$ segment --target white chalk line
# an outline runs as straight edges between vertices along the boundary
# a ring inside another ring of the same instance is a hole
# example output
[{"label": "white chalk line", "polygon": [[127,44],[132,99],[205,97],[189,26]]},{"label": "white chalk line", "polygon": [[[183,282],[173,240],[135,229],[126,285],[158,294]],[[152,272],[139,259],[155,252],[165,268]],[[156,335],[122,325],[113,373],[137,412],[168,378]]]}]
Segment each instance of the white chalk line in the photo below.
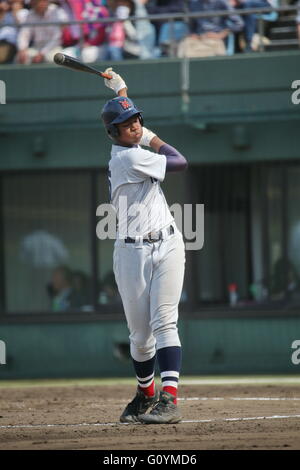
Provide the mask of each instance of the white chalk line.
[{"label": "white chalk line", "polygon": [[[62,423],[56,424],[39,424],[17,425],[0,425],[0,429],[11,429],[38,428],[61,427],[94,427],[117,426],[121,426],[125,425],[127,426],[132,423],[123,423],[115,422],[113,423],[86,423],[66,424]],[[226,422],[246,421],[255,420],[277,419],[281,419],[300,418],[299,414],[294,415],[275,415],[269,416],[247,417],[226,418],[220,419],[216,418],[211,419],[193,420],[182,420],[179,424],[198,423]],[[133,425],[143,425],[140,423],[133,423]]]},{"label": "white chalk line", "polygon": [[181,385],[224,385],[231,384],[235,385],[240,384],[255,384],[253,385],[262,384],[272,384],[276,385],[283,384],[300,384],[300,376],[295,377],[266,377],[260,378],[256,377],[234,378],[199,378],[191,379],[182,377],[180,381]]},{"label": "white chalk line", "polygon": [[273,419],[281,419],[296,418],[300,418],[300,415],[272,415],[274,416],[269,416],[249,417],[227,418],[221,419],[217,419],[197,420],[190,420],[182,421],[182,423],[196,423],[213,422],[217,422],[225,421],[223,422],[242,421],[256,420]]},{"label": "white chalk line", "polygon": [[[215,401],[229,400],[240,401],[300,401],[300,397],[188,397],[186,398],[180,397],[176,399],[179,401],[206,401],[210,400]],[[128,402],[128,399],[121,398],[118,402],[118,403],[122,402],[123,403]],[[116,399],[107,399],[106,402],[112,402],[116,404]]]}]

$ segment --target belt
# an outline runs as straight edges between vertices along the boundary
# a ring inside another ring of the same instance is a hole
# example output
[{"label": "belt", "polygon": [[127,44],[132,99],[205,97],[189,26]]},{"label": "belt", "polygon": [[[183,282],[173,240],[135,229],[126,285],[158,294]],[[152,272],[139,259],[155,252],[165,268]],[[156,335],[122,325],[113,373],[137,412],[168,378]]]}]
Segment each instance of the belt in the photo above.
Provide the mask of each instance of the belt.
[{"label": "belt", "polygon": [[[153,231],[149,232],[147,238],[143,238],[142,242],[145,243],[154,243],[158,241],[163,239],[163,233],[166,231],[168,236],[174,234],[174,228],[171,224],[170,226],[165,229],[165,230]],[[136,243],[137,239],[128,237],[124,239],[125,243]]]}]

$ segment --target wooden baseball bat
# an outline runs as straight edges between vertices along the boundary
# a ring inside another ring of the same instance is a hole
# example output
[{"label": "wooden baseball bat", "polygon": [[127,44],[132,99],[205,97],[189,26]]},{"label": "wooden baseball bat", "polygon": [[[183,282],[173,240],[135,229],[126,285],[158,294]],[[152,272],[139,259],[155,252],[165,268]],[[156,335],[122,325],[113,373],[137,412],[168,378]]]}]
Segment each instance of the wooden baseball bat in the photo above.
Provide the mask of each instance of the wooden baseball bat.
[{"label": "wooden baseball bat", "polygon": [[92,67],[87,65],[75,58],[62,53],[56,53],[54,56],[54,62],[58,65],[59,65],[78,71],[86,72],[94,74],[99,75],[104,78],[109,79],[113,78],[111,76],[100,71],[99,71]]}]

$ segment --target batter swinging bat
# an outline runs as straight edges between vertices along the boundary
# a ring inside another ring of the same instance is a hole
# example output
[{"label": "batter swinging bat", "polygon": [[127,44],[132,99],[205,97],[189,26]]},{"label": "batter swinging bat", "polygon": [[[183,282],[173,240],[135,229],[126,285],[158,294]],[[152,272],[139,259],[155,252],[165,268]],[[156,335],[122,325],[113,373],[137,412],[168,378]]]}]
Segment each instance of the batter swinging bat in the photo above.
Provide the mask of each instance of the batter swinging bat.
[{"label": "batter swinging bat", "polygon": [[56,53],[54,56],[54,61],[57,65],[61,65],[74,70],[77,71],[89,72],[90,73],[95,74],[107,79],[113,78],[109,75],[99,71],[94,68],[87,65],[81,62],[73,57],[66,55],[62,53]]}]

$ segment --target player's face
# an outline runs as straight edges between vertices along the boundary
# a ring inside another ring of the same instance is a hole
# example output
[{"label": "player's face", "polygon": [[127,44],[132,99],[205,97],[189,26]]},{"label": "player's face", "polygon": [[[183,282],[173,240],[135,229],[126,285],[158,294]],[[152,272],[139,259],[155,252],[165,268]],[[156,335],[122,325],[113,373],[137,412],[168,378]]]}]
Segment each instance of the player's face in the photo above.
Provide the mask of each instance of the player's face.
[{"label": "player's face", "polygon": [[138,116],[137,115],[130,118],[122,123],[117,125],[119,132],[118,141],[121,145],[130,146],[137,144],[140,142],[143,132],[141,124]]}]

